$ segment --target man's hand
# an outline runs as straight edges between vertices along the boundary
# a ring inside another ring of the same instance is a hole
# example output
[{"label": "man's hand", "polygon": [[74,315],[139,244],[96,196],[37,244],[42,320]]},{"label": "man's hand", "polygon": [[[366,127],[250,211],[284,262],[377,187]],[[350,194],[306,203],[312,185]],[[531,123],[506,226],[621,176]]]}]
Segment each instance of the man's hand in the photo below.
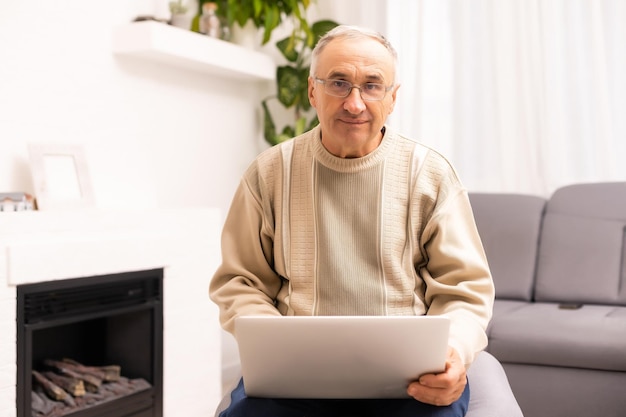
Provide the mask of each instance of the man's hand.
[{"label": "man's hand", "polygon": [[439,406],[446,406],[451,404],[460,398],[465,388],[467,382],[465,366],[462,362],[458,353],[454,348],[449,347],[448,350],[445,371],[438,374],[429,374],[423,375],[416,381],[410,383],[407,389],[407,394],[421,402]]}]

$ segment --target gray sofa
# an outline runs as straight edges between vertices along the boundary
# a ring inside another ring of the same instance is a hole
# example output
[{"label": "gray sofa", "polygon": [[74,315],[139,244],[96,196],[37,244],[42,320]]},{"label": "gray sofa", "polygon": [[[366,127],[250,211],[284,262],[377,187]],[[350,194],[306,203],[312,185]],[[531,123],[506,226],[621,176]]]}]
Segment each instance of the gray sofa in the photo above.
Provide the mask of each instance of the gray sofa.
[{"label": "gray sofa", "polygon": [[570,417],[585,416],[626,417],[626,182],[612,183],[577,184],[560,188],[548,199],[531,195],[470,193],[470,200],[496,285],[496,300],[493,319],[488,329],[489,342],[488,351],[502,363],[514,393],[526,417]]}]

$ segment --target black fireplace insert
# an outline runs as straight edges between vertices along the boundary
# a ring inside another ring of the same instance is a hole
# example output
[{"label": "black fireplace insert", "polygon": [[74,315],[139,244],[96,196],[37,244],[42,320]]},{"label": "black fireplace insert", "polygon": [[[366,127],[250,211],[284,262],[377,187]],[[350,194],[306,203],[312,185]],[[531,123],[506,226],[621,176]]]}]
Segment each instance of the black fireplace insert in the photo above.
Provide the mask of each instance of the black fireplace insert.
[{"label": "black fireplace insert", "polygon": [[[53,416],[88,417],[162,417],[163,362],[163,269],[154,269],[21,285],[17,287],[17,417],[47,416],[40,410],[54,408]],[[91,369],[116,368],[121,376],[115,383],[103,382],[99,389],[85,377],[86,394],[77,391],[64,400],[53,399],[50,395],[43,397],[45,392],[40,378],[44,375],[45,384],[59,373],[68,380],[68,375],[76,376],[62,366],[61,372],[50,365],[59,363],[79,365]]]}]

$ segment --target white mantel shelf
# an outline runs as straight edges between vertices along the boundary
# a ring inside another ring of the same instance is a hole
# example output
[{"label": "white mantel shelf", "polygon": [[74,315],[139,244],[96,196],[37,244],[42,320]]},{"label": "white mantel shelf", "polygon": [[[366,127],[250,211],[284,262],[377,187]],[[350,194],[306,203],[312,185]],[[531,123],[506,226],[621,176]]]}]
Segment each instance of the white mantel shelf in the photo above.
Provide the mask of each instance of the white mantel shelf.
[{"label": "white mantel shelf", "polygon": [[154,21],[143,21],[125,24],[115,27],[113,31],[112,44],[113,53],[122,56],[130,56],[142,58],[156,62],[205,73],[229,78],[254,81],[275,81],[276,65],[270,56],[232,43]]}]

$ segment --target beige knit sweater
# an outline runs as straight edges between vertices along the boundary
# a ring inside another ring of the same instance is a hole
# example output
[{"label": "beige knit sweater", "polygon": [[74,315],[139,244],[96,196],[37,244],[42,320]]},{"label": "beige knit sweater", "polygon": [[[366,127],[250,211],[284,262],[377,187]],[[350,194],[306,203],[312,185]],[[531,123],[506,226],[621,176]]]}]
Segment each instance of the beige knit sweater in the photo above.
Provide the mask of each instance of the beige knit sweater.
[{"label": "beige knit sweater", "polygon": [[431,149],[387,130],[382,142],[375,151],[362,158],[344,159],[333,156],[321,144],[319,127],[301,136],[263,152],[246,172],[236,193],[224,227],[222,239],[222,263],[210,283],[210,297],[220,306],[222,326],[233,333],[235,316],[252,314],[315,315],[445,315],[451,319],[450,345],[457,349],[467,366],[486,345],[485,329],[491,317],[494,294],[493,283],[474,221],[467,194],[447,160]]}]

